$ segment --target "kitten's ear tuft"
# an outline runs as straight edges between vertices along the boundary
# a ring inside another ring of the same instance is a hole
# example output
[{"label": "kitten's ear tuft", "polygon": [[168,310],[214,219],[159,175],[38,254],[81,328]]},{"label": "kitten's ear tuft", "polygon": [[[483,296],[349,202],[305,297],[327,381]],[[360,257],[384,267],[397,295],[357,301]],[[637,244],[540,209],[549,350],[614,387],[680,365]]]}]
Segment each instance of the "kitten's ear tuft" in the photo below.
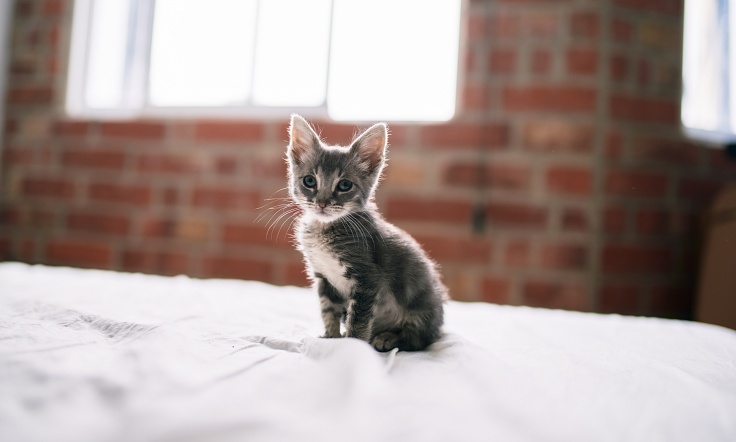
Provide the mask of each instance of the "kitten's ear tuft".
[{"label": "kitten's ear tuft", "polygon": [[301,164],[305,160],[305,156],[319,144],[319,137],[304,118],[296,114],[292,114],[289,130],[290,138],[290,142],[288,148],[288,154],[290,158],[294,160],[297,164]]},{"label": "kitten's ear tuft", "polygon": [[377,123],[365,131],[352,142],[352,149],[357,150],[357,154],[366,162],[370,172],[374,171],[378,168],[383,167],[385,151],[387,145],[388,131],[386,123]]}]

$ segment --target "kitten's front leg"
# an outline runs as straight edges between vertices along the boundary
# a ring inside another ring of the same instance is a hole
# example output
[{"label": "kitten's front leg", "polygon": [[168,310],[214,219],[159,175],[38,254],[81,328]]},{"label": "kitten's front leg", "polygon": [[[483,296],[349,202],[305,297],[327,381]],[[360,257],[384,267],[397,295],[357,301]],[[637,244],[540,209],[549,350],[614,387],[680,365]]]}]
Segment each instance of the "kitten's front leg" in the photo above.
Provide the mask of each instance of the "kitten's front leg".
[{"label": "kitten's front leg", "polygon": [[334,287],[323,277],[318,277],[318,291],[320,299],[321,314],[325,328],[324,338],[337,338],[341,337],[340,328],[340,319],[343,313],[344,307],[344,300]]},{"label": "kitten's front leg", "polygon": [[360,339],[369,342],[371,335],[373,319],[373,309],[375,301],[375,296],[369,292],[361,291],[356,291],[348,302],[346,325],[346,336]]}]

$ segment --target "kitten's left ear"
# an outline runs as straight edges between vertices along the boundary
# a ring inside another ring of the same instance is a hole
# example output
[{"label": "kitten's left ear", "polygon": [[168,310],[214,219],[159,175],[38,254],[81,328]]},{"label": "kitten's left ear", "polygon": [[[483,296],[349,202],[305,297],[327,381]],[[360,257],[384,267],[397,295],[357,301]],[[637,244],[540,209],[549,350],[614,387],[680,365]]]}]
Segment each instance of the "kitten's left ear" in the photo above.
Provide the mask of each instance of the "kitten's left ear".
[{"label": "kitten's left ear", "polygon": [[356,151],[368,168],[371,173],[380,168],[384,162],[385,151],[387,144],[388,131],[386,123],[377,123],[365,131],[353,141],[351,148]]},{"label": "kitten's left ear", "polygon": [[319,144],[319,137],[306,120],[297,114],[292,114],[289,130],[290,138],[290,142],[287,149],[288,156],[294,160],[298,164],[303,163],[305,159]]}]

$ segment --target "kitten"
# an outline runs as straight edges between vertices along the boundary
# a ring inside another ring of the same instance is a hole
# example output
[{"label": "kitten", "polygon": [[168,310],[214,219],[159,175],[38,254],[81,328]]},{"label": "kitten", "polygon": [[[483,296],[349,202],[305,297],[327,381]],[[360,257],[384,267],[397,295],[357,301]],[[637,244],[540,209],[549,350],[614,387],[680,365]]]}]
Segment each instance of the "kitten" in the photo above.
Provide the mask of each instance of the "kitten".
[{"label": "kitten", "polygon": [[296,230],[297,248],[303,253],[308,272],[319,295],[326,338],[341,338],[340,321],[345,321],[345,335],[369,342],[377,351],[387,351],[396,348],[409,351],[422,350],[439,338],[443,321],[443,303],[447,296],[447,290],[441,282],[435,265],[411,236],[383,219],[372,199],[385,163],[388,132],[385,123],[373,125],[345,147],[325,145],[306,121],[298,115],[291,115],[290,140],[287,150],[289,188],[290,196],[302,211]]}]

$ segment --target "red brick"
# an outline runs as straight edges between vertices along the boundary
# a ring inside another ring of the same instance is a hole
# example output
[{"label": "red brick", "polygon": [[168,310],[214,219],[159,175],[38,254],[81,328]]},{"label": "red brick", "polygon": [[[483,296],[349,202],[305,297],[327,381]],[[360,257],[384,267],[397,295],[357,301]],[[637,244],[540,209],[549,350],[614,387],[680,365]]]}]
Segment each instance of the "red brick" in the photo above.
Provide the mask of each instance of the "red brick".
[{"label": "red brick", "polygon": [[35,13],[35,8],[39,3],[34,0],[17,0],[15,8],[15,13],[16,17],[29,17]]},{"label": "red brick", "polygon": [[531,71],[536,74],[546,74],[550,72],[552,67],[552,54],[550,50],[546,49],[537,49],[532,53],[531,66]]},{"label": "red brick", "polygon": [[637,65],[637,82],[641,85],[645,86],[650,83],[651,71],[650,63],[645,59],[640,59]]},{"label": "red brick", "polygon": [[491,225],[495,225],[516,228],[530,228],[541,229],[547,226],[548,210],[544,207],[528,205],[519,203],[489,203],[487,211],[487,217]]},{"label": "red brick", "polygon": [[639,274],[666,273],[672,270],[672,254],[670,250],[666,248],[657,246],[635,245],[607,244],[602,251],[602,268],[604,272],[615,274]]},{"label": "red brick", "polygon": [[287,165],[283,158],[277,156],[270,158],[252,158],[247,161],[247,169],[250,176],[258,178],[273,179],[285,180],[287,176]]},{"label": "red brick", "polygon": [[122,169],[125,161],[125,157],[124,153],[119,151],[101,150],[77,149],[71,149],[63,152],[62,157],[62,163],[66,166],[88,168],[99,168],[113,170],[117,170]]},{"label": "red brick", "polygon": [[642,162],[661,165],[676,165],[690,168],[698,164],[702,150],[702,147],[686,141],[661,138],[642,137],[635,139],[632,148],[633,156]]},{"label": "red brick", "polygon": [[591,12],[577,12],[572,14],[570,26],[571,28],[571,34],[576,37],[585,37],[594,38],[598,36],[600,31],[600,20],[598,14]]},{"label": "red brick", "polygon": [[395,220],[410,220],[415,221],[469,224],[472,216],[473,206],[469,201],[435,199],[408,197],[391,197],[385,206],[386,214],[387,218]]},{"label": "red brick", "polygon": [[28,105],[37,105],[50,104],[53,99],[54,92],[52,88],[47,86],[18,86],[10,88],[7,92],[7,101],[9,104]]},{"label": "red brick", "polygon": [[18,124],[17,120],[10,117],[8,117],[5,121],[4,126],[5,134],[7,135],[11,135],[17,133],[18,129]]},{"label": "red brick", "polygon": [[490,102],[488,88],[484,85],[476,85],[466,84],[463,90],[463,96],[462,105],[464,109],[473,110],[480,110],[488,108]]},{"label": "red brick", "polygon": [[592,151],[594,135],[594,129],[591,125],[572,122],[561,120],[553,120],[533,120],[525,122],[522,128],[522,138],[525,147],[534,150],[558,153],[571,152],[588,152]]},{"label": "red brick", "polygon": [[513,267],[524,268],[529,266],[531,261],[531,246],[527,241],[514,240],[507,243],[504,252],[504,262],[507,267]]},{"label": "red brick", "polygon": [[92,126],[89,122],[77,121],[61,120],[63,121],[56,121],[53,125],[53,131],[56,135],[65,136],[78,136],[82,137],[88,135]]},{"label": "red brick", "polygon": [[709,203],[718,193],[724,186],[724,182],[720,179],[706,178],[683,178],[679,184],[678,193],[679,197],[684,198],[703,203]]},{"label": "red brick", "polygon": [[510,74],[516,71],[517,59],[517,54],[515,50],[509,49],[492,49],[489,55],[489,72],[497,74]]},{"label": "red brick", "polygon": [[124,251],[122,259],[122,266],[124,271],[150,273],[154,274],[171,275],[188,274],[189,264],[189,258],[185,253],[156,251],[152,251],[137,249],[129,249]]},{"label": "red brick", "polygon": [[105,233],[121,235],[127,234],[130,229],[130,221],[127,217],[116,215],[112,215],[87,211],[73,212],[67,216],[67,227],[71,230],[83,232]]},{"label": "red brick", "polygon": [[30,165],[34,163],[34,151],[27,147],[12,147],[6,146],[2,152],[2,164],[7,167],[9,166]]},{"label": "red brick", "polygon": [[605,232],[610,233],[621,233],[625,231],[627,227],[627,218],[626,209],[614,207],[610,207],[603,210],[603,227]]},{"label": "red brick", "polygon": [[622,139],[621,135],[617,132],[611,132],[606,135],[605,146],[605,151],[607,159],[617,159],[621,156],[622,148]]},{"label": "red brick", "polygon": [[180,194],[179,189],[169,187],[164,189],[164,193],[163,198],[165,204],[170,205],[175,205],[179,204],[180,200]]},{"label": "red brick", "polygon": [[125,203],[141,205],[146,205],[150,203],[151,199],[151,189],[146,186],[129,184],[97,183],[91,183],[88,190],[90,199],[98,201],[117,203]]},{"label": "red brick", "polygon": [[431,256],[434,259],[441,262],[445,261],[460,264],[486,264],[490,261],[491,251],[491,244],[487,238],[462,238],[445,236],[417,236],[417,240]]},{"label": "red brick", "polygon": [[578,48],[567,50],[566,59],[567,72],[570,74],[587,75],[591,75],[596,73],[598,69],[598,52],[594,49],[585,49]]},{"label": "red brick", "polygon": [[622,54],[615,54],[610,57],[610,74],[612,79],[618,82],[622,82],[627,78],[629,70],[629,60],[627,56]]},{"label": "red brick", "polygon": [[585,311],[589,309],[589,295],[586,287],[579,283],[569,283],[534,280],[525,282],[523,289],[523,303],[528,306],[561,309]]},{"label": "red brick", "polygon": [[222,209],[255,209],[259,204],[260,200],[257,192],[235,189],[228,187],[198,187],[193,190],[192,197],[192,205],[199,207],[206,207]]},{"label": "red brick", "polygon": [[546,176],[546,187],[549,192],[565,195],[574,196],[585,196],[590,194],[592,190],[592,174],[590,168],[586,167],[566,166],[550,166],[547,171]]},{"label": "red brick", "polygon": [[211,141],[261,141],[264,136],[264,125],[261,123],[237,121],[202,121],[195,124],[194,135],[195,139]]},{"label": "red brick", "polygon": [[495,123],[482,124],[466,123],[452,123],[448,124],[423,126],[421,129],[421,143],[426,146],[431,147],[471,147],[475,148],[484,146],[491,147],[503,147],[508,143],[509,129],[507,125]]},{"label": "red brick", "polygon": [[505,109],[513,111],[595,111],[597,97],[596,90],[588,87],[572,86],[508,86],[503,89],[503,102]]},{"label": "red brick", "polygon": [[589,227],[589,221],[587,213],[584,210],[575,208],[565,208],[562,214],[561,226],[564,231],[586,231]]},{"label": "red brick", "polygon": [[646,209],[639,211],[636,215],[636,229],[638,233],[652,235],[664,235],[672,233],[672,218],[667,211],[659,210]]},{"label": "red brick", "polygon": [[561,29],[561,20],[558,14],[551,12],[537,12],[528,11],[524,13],[523,21],[526,34],[533,37],[546,38],[553,38],[557,36]]},{"label": "red brick", "polygon": [[540,254],[540,264],[545,268],[560,270],[585,270],[588,265],[588,251],[586,247],[578,244],[571,244],[557,243],[555,244],[546,244],[541,247]]},{"label": "red brick", "polygon": [[270,222],[274,222],[273,227],[267,226],[257,226],[242,224],[227,224],[223,226],[221,239],[223,244],[232,245],[249,245],[254,246],[277,247],[290,249],[294,248],[293,242],[289,236],[293,233],[290,229],[290,221],[293,217],[286,217],[281,221],[275,221],[276,217]]},{"label": "red brick", "polygon": [[217,255],[211,255],[203,258],[202,263],[202,276],[209,278],[223,278],[270,281],[273,273],[273,263],[252,259]]},{"label": "red brick", "polygon": [[55,222],[55,214],[53,211],[41,208],[14,206],[16,207],[5,208],[0,211],[0,224],[11,226],[20,226],[32,228],[39,230],[48,229],[54,226]]},{"label": "red brick", "polygon": [[100,123],[101,133],[104,136],[156,140],[164,138],[166,127],[163,123],[158,122],[136,121],[134,122],[106,122]]},{"label": "red brick", "polygon": [[236,157],[232,156],[224,156],[216,159],[215,162],[215,170],[218,174],[225,175],[233,175],[237,173],[238,169],[238,162]]},{"label": "red brick", "polygon": [[481,165],[473,163],[454,163],[449,165],[444,171],[444,182],[450,185],[475,188],[480,187],[487,187],[510,190],[528,190],[531,185],[531,171],[530,167],[526,165],[511,164],[495,163],[485,167]]},{"label": "red brick", "polygon": [[636,197],[663,197],[667,191],[668,179],[666,175],[660,173],[625,170],[614,170],[607,173],[605,179],[605,184],[606,192],[613,195]]},{"label": "red brick", "polygon": [[631,23],[627,21],[617,18],[613,18],[611,21],[611,33],[615,41],[622,42],[629,42],[633,37],[633,27]]},{"label": "red brick", "polygon": [[311,285],[306,275],[304,263],[300,262],[292,262],[287,264],[286,265],[285,285],[291,285],[301,287],[307,287]]},{"label": "red brick", "polygon": [[43,178],[25,178],[22,183],[22,191],[24,195],[31,196],[40,197],[69,198],[73,197],[75,192],[74,185],[71,181],[65,179]]},{"label": "red brick", "polygon": [[205,166],[203,157],[186,153],[146,153],[139,157],[137,163],[138,170],[143,172],[160,173],[174,173],[193,174],[202,172]]},{"label": "red brick", "polygon": [[96,243],[92,242],[73,240],[51,239],[46,247],[46,256],[47,260],[50,264],[76,266],[98,268],[111,268],[112,250],[109,244]]},{"label": "red brick", "polygon": [[520,36],[521,32],[521,18],[519,14],[497,13],[490,16],[488,28],[489,28],[489,33],[492,38],[516,38]]},{"label": "red brick", "polygon": [[65,2],[58,0],[44,0],[42,11],[44,15],[49,16],[56,16],[60,15],[64,12],[65,6]]},{"label": "red brick", "polygon": [[508,278],[502,277],[495,277],[489,276],[484,278],[481,283],[481,293],[479,297],[481,301],[499,304],[509,304],[511,293],[511,282]]},{"label": "red brick", "polygon": [[485,37],[487,30],[487,19],[485,15],[470,15],[467,20],[468,36],[471,40],[481,39]]},{"label": "red brick", "polygon": [[611,313],[633,315],[641,313],[641,297],[640,290],[637,286],[630,284],[609,284],[604,285],[601,289],[599,301],[599,310],[603,313]]},{"label": "red brick", "polygon": [[148,237],[174,238],[182,240],[201,242],[205,241],[209,238],[210,226],[210,221],[201,219],[182,216],[166,216],[162,217],[150,216],[143,219],[142,223],[141,232],[143,236]]},{"label": "red brick", "polygon": [[612,117],[619,119],[632,121],[652,123],[677,124],[679,120],[679,107],[676,102],[669,100],[637,97],[618,94],[611,97],[609,108]]}]

